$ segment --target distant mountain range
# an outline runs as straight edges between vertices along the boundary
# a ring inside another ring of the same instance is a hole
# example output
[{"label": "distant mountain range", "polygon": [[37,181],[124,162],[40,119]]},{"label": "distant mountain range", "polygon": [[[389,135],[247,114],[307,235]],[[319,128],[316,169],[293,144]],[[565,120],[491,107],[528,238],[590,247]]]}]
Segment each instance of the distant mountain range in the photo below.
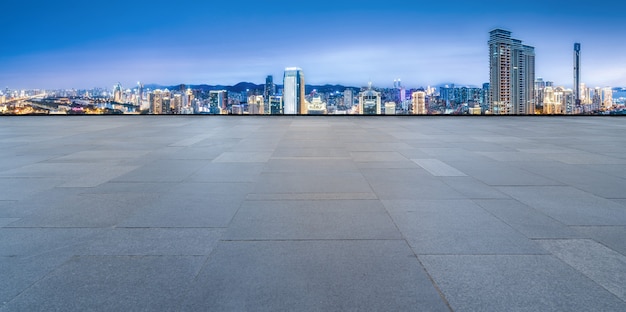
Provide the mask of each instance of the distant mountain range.
[{"label": "distant mountain range", "polygon": [[[265,85],[263,84],[256,84],[249,82],[241,82],[233,86],[217,85],[208,85],[204,84],[198,85],[178,85],[168,86],[156,84],[150,84],[144,85],[145,88],[153,90],[158,89],[179,90],[183,87],[184,89],[190,88],[194,90],[210,91],[215,90],[225,90],[229,92],[240,93],[249,90],[251,91],[256,90],[263,92]],[[306,94],[314,90],[325,93],[334,92],[342,92],[347,88],[358,90],[362,87],[357,87],[338,85],[333,85],[327,84],[325,85],[306,85]],[[276,85],[276,89],[282,88],[282,85]]]}]

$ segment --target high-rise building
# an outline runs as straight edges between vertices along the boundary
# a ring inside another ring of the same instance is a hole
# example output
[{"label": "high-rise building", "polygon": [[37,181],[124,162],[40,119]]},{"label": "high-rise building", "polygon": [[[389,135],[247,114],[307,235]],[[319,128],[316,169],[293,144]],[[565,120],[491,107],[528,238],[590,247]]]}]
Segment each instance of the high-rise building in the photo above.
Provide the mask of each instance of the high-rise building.
[{"label": "high-rise building", "polygon": [[163,104],[163,94],[161,90],[155,90],[152,92],[148,93],[149,113],[152,114],[162,114]]},{"label": "high-rise building", "polygon": [[225,90],[220,90],[216,91],[209,91],[209,114],[228,114],[227,106],[228,100],[228,92]]},{"label": "high-rise building", "polygon": [[488,43],[490,48],[490,88],[489,105],[492,114],[506,114],[517,115],[534,114],[534,105],[535,59],[534,47],[522,44],[521,40],[511,38],[511,32],[500,29],[495,29],[490,32],[490,39]]},{"label": "high-rise building", "polygon": [[370,82],[368,89],[364,91],[359,94],[359,99],[358,114],[365,115],[381,115],[381,103],[382,97],[380,93],[373,90]]},{"label": "high-rise building", "polygon": [[269,100],[269,114],[276,115],[284,114],[283,113],[283,97],[281,96],[271,96]]},{"label": "high-rise building", "polygon": [[137,91],[136,104],[137,106],[141,106],[143,98],[144,89],[144,85],[140,82],[138,82],[137,85]]},{"label": "high-rise building", "polygon": [[412,94],[412,114],[417,115],[425,115],[427,114],[426,105],[426,93],[422,91],[417,91],[413,93]]},{"label": "high-rise building", "polygon": [[352,107],[354,103],[353,93],[352,89],[345,89],[343,95],[343,103],[344,107],[348,108],[348,109]]},{"label": "high-rise building", "polygon": [[385,115],[395,115],[396,113],[396,103],[394,102],[386,102],[384,106],[385,108]]},{"label": "high-rise building", "polygon": [[574,90],[574,94],[575,106],[578,107],[581,105],[581,101],[580,80],[580,60],[581,44],[579,43],[575,43],[574,46],[574,84],[573,86]]},{"label": "high-rise building", "polygon": [[247,101],[248,105],[248,110],[249,114],[254,115],[260,115],[264,114],[265,110],[264,109],[264,103],[269,103],[269,99],[265,100],[263,96],[259,95],[252,95],[250,96],[249,96]]},{"label": "high-rise building", "polygon": [[288,115],[307,114],[307,108],[305,102],[305,84],[302,69],[295,67],[285,68],[284,76],[283,91],[283,113]]},{"label": "high-rise building", "polygon": [[121,84],[118,82],[114,87],[114,102],[121,103],[122,101],[122,93],[123,93]]},{"label": "high-rise building", "polygon": [[266,78],[265,84],[263,98],[264,96],[264,105],[265,107],[269,107],[269,97],[275,95],[276,90],[275,89],[275,85],[273,81],[273,76],[269,74]]},{"label": "high-rise building", "polygon": [[606,87],[602,89],[602,110],[608,110],[612,109],[613,105],[613,91],[611,87]]}]

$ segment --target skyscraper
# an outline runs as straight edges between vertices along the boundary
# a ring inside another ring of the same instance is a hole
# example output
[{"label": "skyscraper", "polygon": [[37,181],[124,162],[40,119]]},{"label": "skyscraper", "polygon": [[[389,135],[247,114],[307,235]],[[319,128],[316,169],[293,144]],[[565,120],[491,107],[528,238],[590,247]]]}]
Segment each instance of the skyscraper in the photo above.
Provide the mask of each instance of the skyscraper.
[{"label": "skyscraper", "polygon": [[426,93],[422,91],[417,91],[412,93],[412,113],[415,115],[425,115],[427,114],[426,105]]},{"label": "skyscraper", "polygon": [[209,114],[228,114],[227,101],[228,103],[228,92],[225,90],[213,90],[209,92]]},{"label": "skyscraper", "polygon": [[511,38],[511,32],[500,29],[495,29],[490,32],[490,39],[488,43],[490,48],[490,88],[489,103],[490,109],[493,114],[508,114],[515,115],[534,114],[535,105],[534,100],[535,64],[535,56],[534,47],[522,44],[521,40]]},{"label": "skyscraper", "polygon": [[574,96],[575,106],[578,107],[581,105],[580,79],[580,60],[581,44],[579,43],[575,43],[574,46],[574,87],[573,85],[574,92]]},{"label": "skyscraper", "polygon": [[122,101],[122,93],[123,93],[121,84],[118,82],[114,87],[114,102],[121,103]]},{"label": "skyscraper", "polygon": [[269,106],[269,97],[275,95],[275,85],[273,81],[273,76],[269,74],[266,78],[265,84],[263,97],[264,99],[264,107],[268,108]]},{"label": "skyscraper", "polygon": [[371,81],[368,89],[364,91],[359,94],[359,99],[358,114],[363,115],[381,115],[381,102],[382,98],[381,93],[373,90]]},{"label": "skyscraper", "polygon": [[307,114],[307,108],[305,104],[305,84],[302,69],[295,67],[285,68],[284,76],[283,107],[283,113],[288,115],[303,114]]},{"label": "skyscraper", "polygon": [[136,104],[137,106],[141,106],[143,98],[144,89],[144,85],[140,82],[138,82],[137,85],[137,93]]},{"label": "skyscraper", "polygon": [[343,95],[343,103],[344,107],[348,108],[348,109],[352,107],[354,102],[353,97],[353,93],[352,89],[345,89]]}]

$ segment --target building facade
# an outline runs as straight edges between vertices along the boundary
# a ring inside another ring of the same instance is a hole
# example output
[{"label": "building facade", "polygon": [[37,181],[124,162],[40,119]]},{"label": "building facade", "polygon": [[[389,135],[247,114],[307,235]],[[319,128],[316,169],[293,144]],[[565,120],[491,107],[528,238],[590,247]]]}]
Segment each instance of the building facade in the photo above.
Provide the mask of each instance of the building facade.
[{"label": "building facade", "polygon": [[305,84],[302,69],[295,67],[285,68],[284,76],[283,91],[283,114],[292,115],[303,114],[307,114],[307,109],[305,101]]},{"label": "building facade", "polygon": [[373,90],[370,83],[369,88],[359,94],[358,114],[363,115],[381,115],[381,107],[382,95],[378,92]]},{"label": "building facade", "polygon": [[534,114],[535,106],[534,100],[535,74],[535,56],[534,47],[522,44],[521,40],[511,38],[511,32],[500,29],[495,29],[490,32],[490,39],[488,43],[490,51],[490,84],[489,105],[491,113],[501,115],[521,115]]}]

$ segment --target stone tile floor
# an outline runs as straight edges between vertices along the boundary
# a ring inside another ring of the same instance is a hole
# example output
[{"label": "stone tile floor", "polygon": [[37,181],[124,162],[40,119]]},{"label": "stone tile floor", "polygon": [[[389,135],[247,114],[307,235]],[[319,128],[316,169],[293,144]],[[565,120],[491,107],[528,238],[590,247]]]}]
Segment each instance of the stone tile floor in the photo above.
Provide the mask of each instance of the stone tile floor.
[{"label": "stone tile floor", "polygon": [[626,311],[626,119],[595,117],[446,118],[442,117],[131,116],[71,117],[0,117],[0,311],[512,311]]}]

